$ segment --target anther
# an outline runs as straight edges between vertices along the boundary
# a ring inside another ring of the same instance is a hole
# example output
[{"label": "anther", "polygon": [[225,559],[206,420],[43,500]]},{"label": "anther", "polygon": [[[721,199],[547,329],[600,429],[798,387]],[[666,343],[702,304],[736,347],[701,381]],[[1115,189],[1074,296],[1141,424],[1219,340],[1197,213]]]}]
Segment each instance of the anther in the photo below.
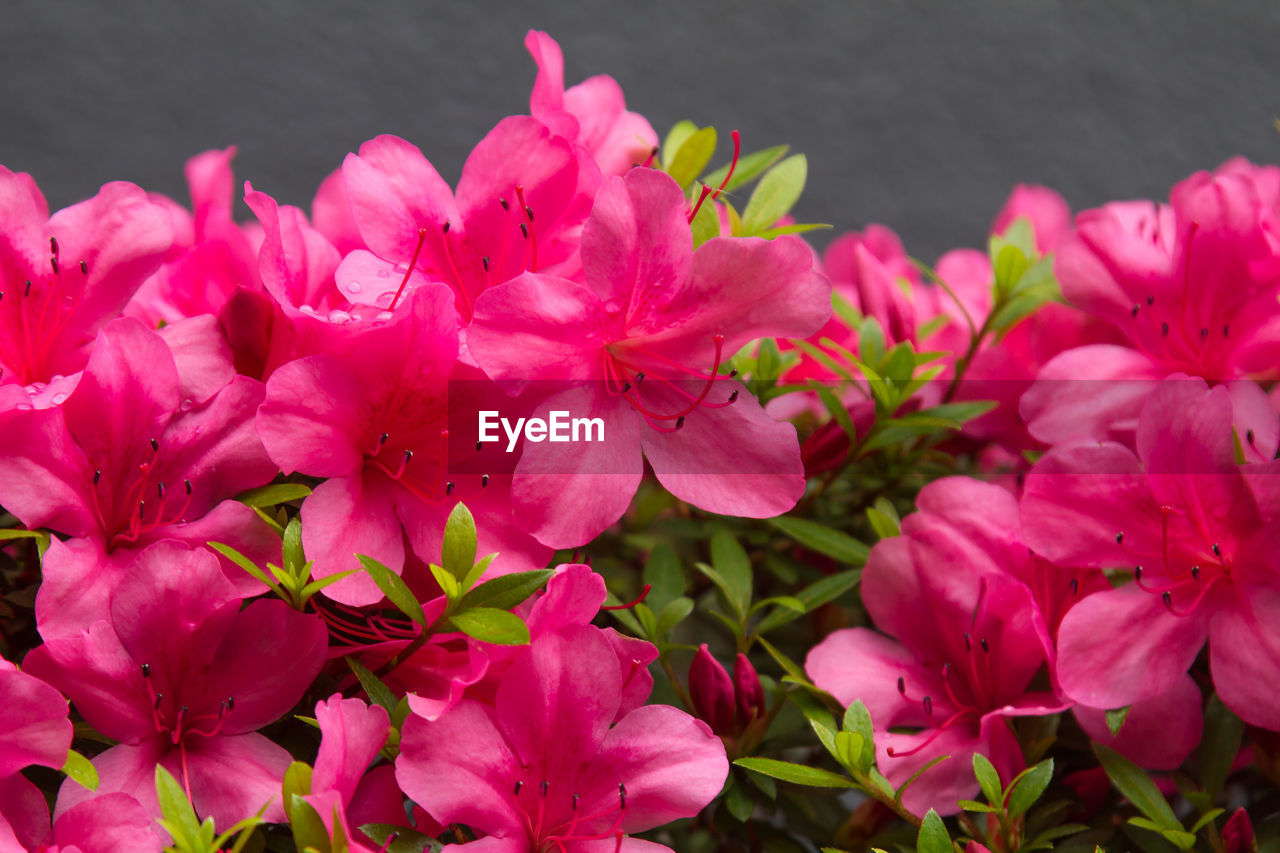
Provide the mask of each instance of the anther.
[{"label": "anther", "polygon": [[627,806],[626,796],[627,798],[626,790],[624,784],[620,782],[618,786],[620,801],[620,806],[623,811]]},{"label": "anther", "polygon": [[529,233],[527,225],[524,223],[520,223],[520,228],[522,235],[524,239],[528,239]]},{"label": "anther", "polygon": [[734,368],[727,374],[729,378],[733,378],[737,376],[738,372],[738,368]]},{"label": "anther", "polygon": [[524,784],[523,782],[518,780],[515,784],[514,789],[514,795],[518,796],[523,788]]},{"label": "anther", "polygon": [[85,260],[80,260],[80,268],[82,275],[87,276],[88,272],[87,263]]},{"label": "anther", "polygon": [[508,201],[504,198],[500,198],[500,204],[505,212],[509,210],[509,205]]},{"label": "anther", "polygon": [[1138,316],[1139,311],[1139,307],[1136,303],[1131,310],[1131,316],[1135,318]]},{"label": "anther", "polygon": [[93,476],[93,483],[96,487],[100,483],[102,474],[100,469],[96,469]]},{"label": "anther", "polygon": [[193,490],[192,484],[189,479],[184,479],[184,485],[185,491],[187,495],[191,495]]},{"label": "anther", "polygon": [[150,678],[151,674],[151,666],[147,663],[141,664],[141,673],[144,678]]},{"label": "anther", "polygon": [[482,441],[478,440],[477,441],[475,447],[476,451],[479,452],[482,448]]},{"label": "anther", "polygon": [[571,808],[575,813],[578,809],[580,798],[579,794],[576,793],[572,795]]},{"label": "anther", "polygon": [[1149,295],[1146,301],[1148,306],[1149,306],[1153,305],[1154,301],[1154,295]]},{"label": "anther", "polygon": [[728,398],[727,402],[731,403],[735,402],[739,395],[739,390],[735,389]]},{"label": "anther", "polygon": [[150,439],[150,444],[153,452],[158,452],[158,439],[154,437]]},{"label": "anther", "polygon": [[1134,577],[1135,581],[1141,581],[1143,571],[1143,567],[1141,565],[1137,565],[1134,569]]},{"label": "anther", "polygon": [[1073,596],[1078,595],[1079,591],[1079,583],[1078,579],[1073,578],[1070,582],[1070,586]]},{"label": "anther", "polygon": [[29,297],[32,286],[32,282],[28,280],[25,282],[24,293],[24,297]]},{"label": "anther", "polygon": [[1255,441],[1255,437],[1253,429],[1246,429],[1246,439],[1249,444],[1253,445]]},{"label": "anther", "polygon": [[932,701],[930,696],[925,696],[922,701],[922,706],[927,717],[932,717],[933,715]]},{"label": "anther", "polygon": [[1118,532],[1115,537],[1117,544],[1122,544],[1124,536],[1123,532]]},{"label": "anther", "polygon": [[527,220],[531,223],[533,222],[534,216],[532,208],[526,205],[525,210]]},{"label": "anther", "polygon": [[157,495],[158,499],[163,500],[165,493],[165,483],[162,481],[157,484]]},{"label": "anther", "polygon": [[389,433],[385,432],[379,436],[378,442],[380,446],[385,445],[389,439]]},{"label": "anther", "polygon": [[1229,325],[1224,325],[1223,328],[1223,336],[1228,338],[1229,334]]},{"label": "anther", "polygon": [[51,253],[56,257],[59,253],[59,246],[56,237],[51,236],[50,241]]},{"label": "anther", "polygon": [[453,490],[455,486],[454,482],[448,481],[445,486],[445,491],[446,495],[451,495]]},{"label": "anther", "polygon": [[905,696],[906,689],[905,686],[905,680],[903,676],[899,676],[897,680],[897,688],[899,693]]},{"label": "anther", "polygon": [[634,379],[637,385],[643,382],[645,377],[645,373],[641,371],[635,374]]},{"label": "anther", "polygon": [[233,696],[228,696],[224,703],[226,707],[228,712],[234,711],[235,706],[235,700]]},{"label": "anther", "polygon": [[543,780],[540,784],[539,788],[541,796],[545,797],[547,795],[549,788],[549,784],[547,780]]},{"label": "anther", "polygon": [[966,632],[963,636],[964,642],[967,653],[972,651],[972,647],[970,634]]},{"label": "anther", "polygon": [[403,462],[406,466],[410,462],[413,456],[413,451],[406,449],[403,454]]},{"label": "anther", "polygon": [[482,256],[482,264],[485,272],[488,272],[490,268],[490,261],[488,256]]},{"label": "anther", "polygon": [[450,222],[446,221],[442,227],[442,233],[447,234],[450,229]]},{"label": "anther", "polygon": [[1212,550],[1215,556],[1221,556],[1221,549],[1218,543],[1213,543]]},{"label": "anther", "polygon": [[1172,610],[1172,597],[1170,591],[1165,591],[1162,595],[1162,601],[1164,605],[1167,609]]},{"label": "anther", "polygon": [[980,638],[980,644],[981,648],[984,653],[989,653],[989,647],[988,642],[986,638]]},{"label": "anther", "polygon": [[1200,576],[1200,571],[1201,571],[1199,566],[1192,566],[1190,571],[1192,578],[1198,581]]},{"label": "anther", "polygon": [[1200,334],[1201,339],[1204,340],[1209,336],[1209,330],[1207,327],[1201,329]]},{"label": "anther", "polygon": [[685,422],[685,417],[681,416],[677,418],[674,427],[677,430],[682,428]]},{"label": "anther", "polygon": [[50,260],[51,267],[55,275],[59,275],[59,266],[57,257],[51,257]]},{"label": "anther", "polygon": [[1167,336],[1169,332],[1169,323],[1167,322],[1162,323],[1161,332],[1162,336]]},{"label": "anther", "polygon": [[488,474],[483,474],[481,478],[481,484],[482,488],[487,487],[490,478]]}]

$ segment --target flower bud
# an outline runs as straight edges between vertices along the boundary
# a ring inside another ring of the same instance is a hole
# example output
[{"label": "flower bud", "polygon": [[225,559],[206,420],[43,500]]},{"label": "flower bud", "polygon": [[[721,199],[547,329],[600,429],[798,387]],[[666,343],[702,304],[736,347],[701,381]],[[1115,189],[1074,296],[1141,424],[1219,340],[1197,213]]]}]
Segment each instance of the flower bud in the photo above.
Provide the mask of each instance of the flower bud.
[{"label": "flower bud", "polygon": [[1225,853],[1252,853],[1257,850],[1257,846],[1250,818],[1244,808],[1238,808],[1231,816],[1223,827],[1221,834],[1222,848]]},{"label": "flower bud", "polygon": [[739,653],[734,663],[733,679],[738,713],[743,726],[764,715],[764,695],[757,673],[750,661],[744,654]]},{"label": "flower bud", "polygon": [[702,644],[694,658],[689,671],[689,690],[694,709],[698,716],[709,724],[717,735],[733,734],[734,730],[734,688],[727,671],[710,653],[706,644]]}]

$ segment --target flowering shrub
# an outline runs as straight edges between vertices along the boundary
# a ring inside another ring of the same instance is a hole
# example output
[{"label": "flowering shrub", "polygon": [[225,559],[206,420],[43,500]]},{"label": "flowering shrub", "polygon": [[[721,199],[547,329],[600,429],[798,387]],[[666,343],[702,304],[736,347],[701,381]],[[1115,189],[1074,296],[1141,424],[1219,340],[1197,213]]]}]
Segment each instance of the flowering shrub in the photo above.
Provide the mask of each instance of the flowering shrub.
[{"label": "flowering shrub", "polygon": [[682,122],[660,138],[604,75],[566,88],[557,42],[535,31],[525,41],[538,69],[527,115],[505,118],[477,144],[451,188],[415,144],[389,135],[367,141],[321,184],[310,214],[273,199],[269,174],[243,186],[255,222],[234,221],[233,149],[201,153],[188,164],[192,208],[120,182],[52,216],[30,175],[0,173],[0,851],[430,851],[857,850],[1261,850],[1279,846],[1280,708],[1280,169],[1234,160],[1175,185],[1167,203],[1120,201],[1076,215],[1047,187],[1017,187],[995,219],[986,250],[960,248],[925,266],[883,225],[839,236],[818,254],[791,213],[807,179],[806,160],[782,146],[728,156],[715,129]]}]

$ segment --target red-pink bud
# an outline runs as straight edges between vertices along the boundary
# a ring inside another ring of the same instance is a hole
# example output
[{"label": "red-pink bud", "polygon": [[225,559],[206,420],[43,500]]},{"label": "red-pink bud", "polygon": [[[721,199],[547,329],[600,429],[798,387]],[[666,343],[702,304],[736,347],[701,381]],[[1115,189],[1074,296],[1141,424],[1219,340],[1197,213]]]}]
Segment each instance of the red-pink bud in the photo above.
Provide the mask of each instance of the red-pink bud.
[{"label": "red-pink bud", "polygon": [[710,653],[706,644],[702,644],[692,662],[689,673],[689,692],[697,715],[709,724],[717,735],[732,734],[734,730],[734,696],[733,685],[726,670]]},{"label": "red-pink bud", "polygon": [[1224,853],[1255,853],[1257,847],[1251,821],[1244,808],[1238,808],[1227,821],[1222,830],[1221,837]]},{"label": "red-pink bud", "polygon": [[764,697],[762,687],[755,669],[745,654],[739,653],[735,661],[733,675],[737,708],[742,724],[746,726],[751,720],[764,716]]}]

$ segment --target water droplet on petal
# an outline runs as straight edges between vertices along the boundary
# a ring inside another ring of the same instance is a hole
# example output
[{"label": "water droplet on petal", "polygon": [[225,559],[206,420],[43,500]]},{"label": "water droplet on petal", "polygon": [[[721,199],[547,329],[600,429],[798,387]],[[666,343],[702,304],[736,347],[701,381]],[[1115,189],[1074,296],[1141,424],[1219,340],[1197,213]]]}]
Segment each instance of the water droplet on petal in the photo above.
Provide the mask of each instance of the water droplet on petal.
[{"label": "water droplet on petal", "polygon": [[15,405],[15,410],[25,411],[29,411],[32,409],[32,405],[29,403],[19,403]]},{"label": "water droplet on petal", "polygon": [[387,291],[378,295],[375,301],[376,305],[380,307],[389,307],[394,299],[395,295],[394,291]]},{"label": "water droplet on petal", "polygon": [[189,398],[184,398],[181,402],[179,408],[183,412],[188,412],[194,407],[194,401]]},{"label": "water droplet on petal", "polygon": [[344,324],[352,321],[352,314],[345,311],[337,309],[334,309],[329,312],[328,318],[330,322],[337,324]]},{"label": "water droplet on petal", "polygon": [[362,289],[361,284],[357,281],[352,281],[347,284],[347,290],[351,293],[356,294],[360,293]]},{"label": "water droplet on petal", "polygon": [[60,405],[64,403],[67,399],[67,395],[62,393],[57,393],[52,398],[52,403],[55,405]]},{"label": "water droplet on petal", "polygon": [[377,314],[376,317],[377,320],[386,321],[392,319],[394,315],[391,311],[382,311]]},{"label": "water droplet on petal", "polygon": [[390,271],[384,268],[379,270],[377,274],[380,278],[386,278],[390,277]]}]

